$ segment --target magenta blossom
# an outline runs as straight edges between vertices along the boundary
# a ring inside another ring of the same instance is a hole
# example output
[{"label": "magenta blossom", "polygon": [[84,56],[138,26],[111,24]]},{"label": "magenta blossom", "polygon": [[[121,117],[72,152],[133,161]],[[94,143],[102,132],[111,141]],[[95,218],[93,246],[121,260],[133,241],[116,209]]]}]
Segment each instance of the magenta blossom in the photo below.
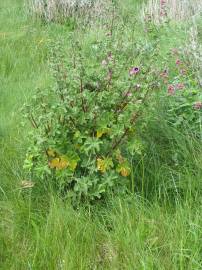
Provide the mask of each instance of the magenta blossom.
[{"label": "magenta blossom", "polygon": [[175,87],[173,85],[169,85],[168,88],[168,94],[170,95],[174,95],[175,93]]},{"label": "magenta blossom", "polygon": [[177,59],[176,61],[176,65],[180,65],[181,63],[180,59]]},{"label": "magenta blossom", "polygon": [[138,73],[139,73],[140,70],[139,67],[134,67],[130,69],[129,72],[130,75],[134,75]]},{"label": "magenta blossom", "polygon": [[202,102],[200,101],[199,101],[195,102],[195,104],[193,106],[194,109],[197,110],[201,110],[202,108]]}]

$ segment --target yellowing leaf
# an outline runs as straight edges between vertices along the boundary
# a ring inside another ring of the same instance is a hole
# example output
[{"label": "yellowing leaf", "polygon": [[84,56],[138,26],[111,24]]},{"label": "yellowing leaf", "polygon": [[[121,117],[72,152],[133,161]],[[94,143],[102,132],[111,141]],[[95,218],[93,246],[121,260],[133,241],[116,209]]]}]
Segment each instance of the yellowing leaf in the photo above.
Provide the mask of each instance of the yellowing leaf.
[{"label": "yellowing leaf", "polygon": [[59,164],[58,170],[59,169],[64,169],[68,167],[69,166],[69,162],[65,157],[61,157]]},{"label": "yellowing leaf", "polygon": [[77,166],[77,161],[76,160],[72,160],[70,161],[69,162],[69,166],[72,171],[76,171],[75,170]]},{"label": "yellowing leaf", "polygon": [[68,161],[65,157],[60,157],[62,158],[56,158],[52,159],[49,163],[50,168],[60,169],[64,169],[68,167],[69,166],[69,162]]},{"label": "yellowing leaf", "polygon": [[47,149],[49,150],[47,152],[49,157],[55,157],[55,151],[51,149]]},{"label": "yellowing leaf", "polygon": [[129,176],[130,174],[130,169],[122,167],[120,171],[121,175],[125,177]]},{"label": "yellowing leaf", "polygon": [[98,129],[96,135],[97,138],[101,138],[103,135],[108,133],[110,129],[108,128],[104,128],[102,129]]},{"label": "yellowing leaf", "polygon": [[130,167],[126,164],[121,164],[123,165],[119,165],[117,169],[118,172],[124,177],[126,177],[130,175],[131,171]]},{"label": "yellowing leaf", "polygon": [[52,159],[49,163],[50,168],[57,168],[59,165],[59,158],[54,158],[56,159]]},{"label": "yellowing leaf", "polygon": [[97,138],[101,138],[106,132],[103,130],[97,130],[96,138],[97,136]]},{"label": "yellowing leaf", "polygon": [[113,167],[113,162],[111,158],[103,158],[105,159],[98,158],[97,161],[97,169],[103,173],[104,173],[112,167]]},{"label": "yellowing leaf", "polygon": [[102,172],[104,173],[106,170],[104,163],[104,161],[102,159],[98,158],[97,161],[97,169]]}]

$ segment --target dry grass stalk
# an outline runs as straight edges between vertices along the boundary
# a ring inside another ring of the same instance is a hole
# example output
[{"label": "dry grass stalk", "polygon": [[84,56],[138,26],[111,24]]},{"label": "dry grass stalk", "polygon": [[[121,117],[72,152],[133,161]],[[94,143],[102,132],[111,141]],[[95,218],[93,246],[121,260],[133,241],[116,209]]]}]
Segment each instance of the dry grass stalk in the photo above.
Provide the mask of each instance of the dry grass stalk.
[{"label": "dry grass stalk", "polygon": [[97,17],[98,18],[103,17],[103,16],[106,12],[108,6],[109,0],[30,0],[29,5],[29,11],[37,17],[42,18],[46,21],[48,22],[53,21],[61,21],[67,19],[65,18],[74,17],[80,18],[82,17],[93,18]]},{"label": "dry grass stalk", "polygon": [[150,19],[154,24],[158,25],[167,20],[181,21],[186,20],[194,16],[194,17],[200,15],[202,11],[202,1],[200,0],[149,0],[149,1],[144,4],[143,4],[142,8],[141,17],[144,21]]},{"label": "dry grass stalk", "polygon": [[188,34],[188,38],[187,45],[183,48],[183,52],[188,60],[189,60],[189,64],[195,72],[200,86],[202,86],[202,46],[199,40],[198,35],[198,29],[196,24],[194,22],[193,24],[189,30]]}]

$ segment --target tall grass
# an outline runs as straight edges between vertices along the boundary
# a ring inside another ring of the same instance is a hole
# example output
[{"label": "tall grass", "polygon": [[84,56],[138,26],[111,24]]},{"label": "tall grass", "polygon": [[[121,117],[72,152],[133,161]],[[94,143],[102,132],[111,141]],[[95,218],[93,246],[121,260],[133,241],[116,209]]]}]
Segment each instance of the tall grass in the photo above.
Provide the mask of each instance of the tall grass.
[{"label": "tall grass", "polygon": [[138,198],[132,196],[126,204],[120,199],[114,200],[103,208],[74,210],[65,203],[55,198],[50,198],[48,209],[46,204],[39,206],[30,201],[28,193],[24,199],[20,196],[14,201],[1,204],[1,230],[0,261],[1,269],[90,269],[157,269],[161,270],[180,269],[201,269],[200,236],[202,232],[202,225],[200,217],[201,206],[196,203],[194,207],[188,204],[178,205],[177,209],[169,209],[166,205],[160,206],[157,202],[150,205]]},{"label": "tall grass", "polygon": [[200,15],[202,11],[202,4],[200,0],[184,0],[178,1],[180,0],[149,0],[149,1],[143,4],[142,11],[141,15],[142,19],[151,19],[156,25],[160,24],[167,19],[177,21],[182,21],[190,19],[192,17],[196,17]]},{"label": "tall grass", "polygon": [[56,0],[58,1],[52,0],[45,1],[41,0],[31,0],[30,3],[30,8],[33,13],[42,18],[44,17],[45,20],[50,21],[54,20],[54,19],[63,17],[63,18],[72,16],[75,12],[84,13],[86,13],[92,6],[92,1],[88,0],[76,1],[78,0]]},{"label": "tall grass", "polygon": [[193,23],[190,28],[188,32],[188,38],[186,46],[183,49],[185,56],[189,59],[189,63],[193,70],[196,72],[198,80],[199,85],[202,86],[202,46],[199,39],[199,30],[197,26],[197,23],[193,21]]},{"label": "tall grass", "polygon": [[[147,128],[140,134],[146,143],[146,155],[140,155],[139,160],[133,160],[133,173],[131,179],[131,193],[124,197],[115,198],[111,193],[108,198],[97,205],[88,205],[82,206],[78,209],[73,209],[69,202],[58,196],[54,190],[36,184],[33,188],[21,189],[21,182],[26,180],[22,168],[29,127],[20,125],[22,117],[20,109],[25,101],[34,94],[37,87],[46,87],[53,84],[48,71],[47,56],[47,48],[50,42],[62,37],[67,44],[69,40],[69,26],[53,23],[45,25],[26,17],[23,8],[23,1],[6,0],[0,2],[0,81],[1,85],[0,126],[0,269],[4,270],[53,269],[113,269],[138,270],[142,269],[177,270],[202,270],[201,246],[202,224],[201,191],[202,165],[201,142],[189,134],[180,132],[166,123],[166,106],[161,97],[157,97],[150,111]],[[163,58],[172,46],[180,43],[180,39],[184,34],[183,30],[174,28],[159,33],[161,50],[158,56]],[[84,44],[89,51],[89,44],[95,44],[100,34],[92,30],[84,35]],[[125,21],[132,25],[127,16],[134,9],[133,2],[129,0],[122,4],[126,10],[121,10],[125,16]],[[138,39],[149,42],[143,34],[143,28],[134,29],[134,36]]]},{"label": "tall grass", "polygon": [[105,15],[106,11],[110,6],[111,2],[110,0],[99,0],[101,1],[93,0],[39,0],[29,0],[28,7],[31,14],[48,22],[53,21],[61,21],[65,22],[69,19],[73,18],[78,20],[80,18],[85,18],[85,20],[92,20],[92,18],[99,19],[100,15],[102,17]]}]

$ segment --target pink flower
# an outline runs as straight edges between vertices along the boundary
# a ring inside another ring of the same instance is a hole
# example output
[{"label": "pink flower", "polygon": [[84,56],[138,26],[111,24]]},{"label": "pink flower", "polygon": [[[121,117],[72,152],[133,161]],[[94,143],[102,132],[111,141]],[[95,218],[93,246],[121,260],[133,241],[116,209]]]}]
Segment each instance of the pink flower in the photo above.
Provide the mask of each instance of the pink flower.
[{"label": "pink flower", "polygon": [[180,59],[177,59],[176,61],[176,65],[180,65],[181,63]]},{"label": "pink flower", "polygon": [[138,67],[134,67],[130,69],[129,72],[130,75],[134,75],[138,73],[139,73],[140,69]]},{"label": "pink flower", "polygon": [[169,85],[168,88],[168,94],[170,95],[174,95],[175,93],[175,87],[173,85]]},{"label": "pink flower", "polygon": [[197,110],[201,110],[202,108],[202,102],[200,101],[199,101],[195,102],[195,104],[193,106],[194,109]]},{"label": "pink flower", "polygon": [[184,83],[178,83],[176,86],[177,89],[180,90],[184,89],[185,86]]}]

